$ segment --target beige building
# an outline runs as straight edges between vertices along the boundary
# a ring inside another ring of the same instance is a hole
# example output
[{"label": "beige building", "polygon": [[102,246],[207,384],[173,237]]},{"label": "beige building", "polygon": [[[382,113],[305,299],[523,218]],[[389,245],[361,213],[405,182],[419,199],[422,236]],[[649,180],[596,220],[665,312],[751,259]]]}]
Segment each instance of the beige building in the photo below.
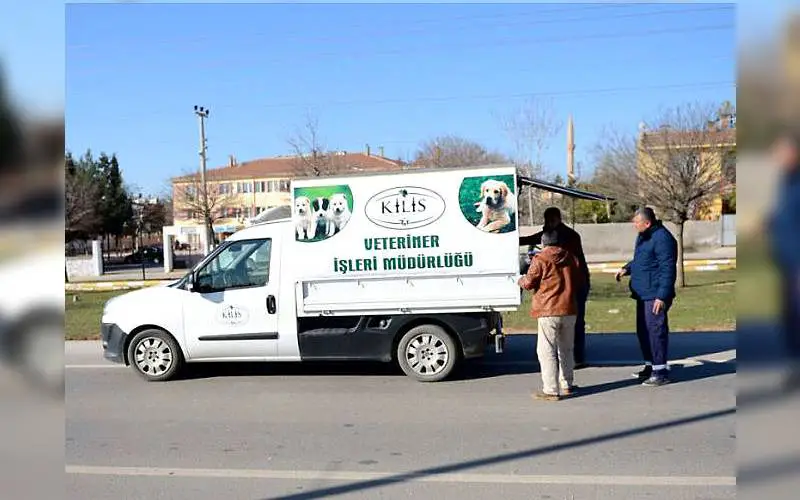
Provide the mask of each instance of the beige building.
[{"label": "beige building", "polygon": [[[669,155],[690,154],[697,155],[698,159],[707,175],[719,175],[722,179],[719,193],[705,206],[697,206],[691,218],[702,220],[718,220],[722,214],[727,213],[726,198],[735,188],[736,144],[736,114],[722,114],[717,121],[708,124],[708,129],[696,131],[663,129],[641,132],[638,138],[637,162],[639,170],[645,174],[645,178],[655,174],[654,169],[663,167],[664,163]],[[676,173],[670,172],[666,175],[676,175]],[[666,158],[657,158],[663,154]]]},{"label": "beige building", "polygon": [[[228,166],[207,170],[206,177],[208,204],[212,213],[214,232],[222,237],[244,227],[247,220],[275,207],[290,205],[291,201],[290,184],[291,178],[313,176],[310,157],[287,156],[262,159],[239,163],[231,156]],[[202,226],[203,191],[199,173],[172,179],[174,222],[175,226]],[[403,163],[369,153],[353,153],[337,152],[329,158],[319,157],[318,162],[327,166],[327,173],[374,172],[392,170],[403,168]]]}]

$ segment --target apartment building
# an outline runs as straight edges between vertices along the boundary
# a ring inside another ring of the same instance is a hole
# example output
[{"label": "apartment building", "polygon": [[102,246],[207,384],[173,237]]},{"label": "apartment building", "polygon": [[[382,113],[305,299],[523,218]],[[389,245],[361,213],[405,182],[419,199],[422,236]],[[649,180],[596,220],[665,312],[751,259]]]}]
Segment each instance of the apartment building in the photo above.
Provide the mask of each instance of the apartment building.
[{"label": "apartment building", "polygon": [[[275,207],[284,206],[291,204],[290,182],[293,178],[313,175],[309,170],[309,157],[284,156],[254,160],[240,163],[232,156],[227,166],[207,170],[206,175],[208,205],[211,209],[214,231],[222,238],[244,227],[247,220]],[[203,191],[199,173],[172,179],[174,220],[175,226],[193,226],[202,225]],[[364,172],[377,172],[404,168],[404,163],[373,154],[368,151],[354,153],[338,152],[325,156],[314,157],[315,162],[326,165],[325,174]]]}]

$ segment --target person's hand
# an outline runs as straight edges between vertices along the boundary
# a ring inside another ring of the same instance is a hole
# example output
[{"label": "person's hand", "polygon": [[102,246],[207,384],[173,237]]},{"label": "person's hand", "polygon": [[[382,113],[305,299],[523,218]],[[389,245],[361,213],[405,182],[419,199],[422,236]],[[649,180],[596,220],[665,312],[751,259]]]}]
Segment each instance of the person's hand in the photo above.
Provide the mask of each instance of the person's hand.
[{"label": "person's hand", "polygon": [[624,275],[625,277],[626,272],[625,269],[620,269],[616,274],[615,278],[618,283]]},{"label": "person's hand", "polygon": [[665,307],[665,302],[660,299],[655,299],[652,310],[654,314],[658,315],[659,314],[663,311]]}]

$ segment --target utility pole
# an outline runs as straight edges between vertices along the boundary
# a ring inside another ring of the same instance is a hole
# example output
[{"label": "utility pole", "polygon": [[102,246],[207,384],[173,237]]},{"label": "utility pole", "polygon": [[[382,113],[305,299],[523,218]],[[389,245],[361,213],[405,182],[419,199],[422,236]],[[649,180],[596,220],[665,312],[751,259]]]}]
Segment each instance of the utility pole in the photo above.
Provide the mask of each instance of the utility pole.
[{"label": "utility pole", "polygon": [[209,110],[201,106],[194,105],[194,112],[198,118],[199,123],[200,141],[200,148],[199,152],[200,160],[201,186],[202,194],[203,220],[206,236],[203,251],[205,256],[210,252],[210,245],[213,240],[213,229],[210,223],[210,219],[206,178],[207,156],[207,141],[205,135],[205,120],[209,115]]}]

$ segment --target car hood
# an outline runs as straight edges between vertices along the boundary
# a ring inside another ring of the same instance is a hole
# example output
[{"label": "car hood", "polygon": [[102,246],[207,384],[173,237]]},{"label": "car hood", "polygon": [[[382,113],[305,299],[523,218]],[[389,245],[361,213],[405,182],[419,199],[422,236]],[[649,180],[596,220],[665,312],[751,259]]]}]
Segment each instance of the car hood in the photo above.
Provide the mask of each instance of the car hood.
[{"label": "car hood", "polygon": [[24,256],[7,260],[0,263],[0,315],[7,317],[15,317],[32,310],[41,308],[56,309],[63,312],[64,302],[64,259],[62,253],[48,249],[44,251],[32,252]]}]

